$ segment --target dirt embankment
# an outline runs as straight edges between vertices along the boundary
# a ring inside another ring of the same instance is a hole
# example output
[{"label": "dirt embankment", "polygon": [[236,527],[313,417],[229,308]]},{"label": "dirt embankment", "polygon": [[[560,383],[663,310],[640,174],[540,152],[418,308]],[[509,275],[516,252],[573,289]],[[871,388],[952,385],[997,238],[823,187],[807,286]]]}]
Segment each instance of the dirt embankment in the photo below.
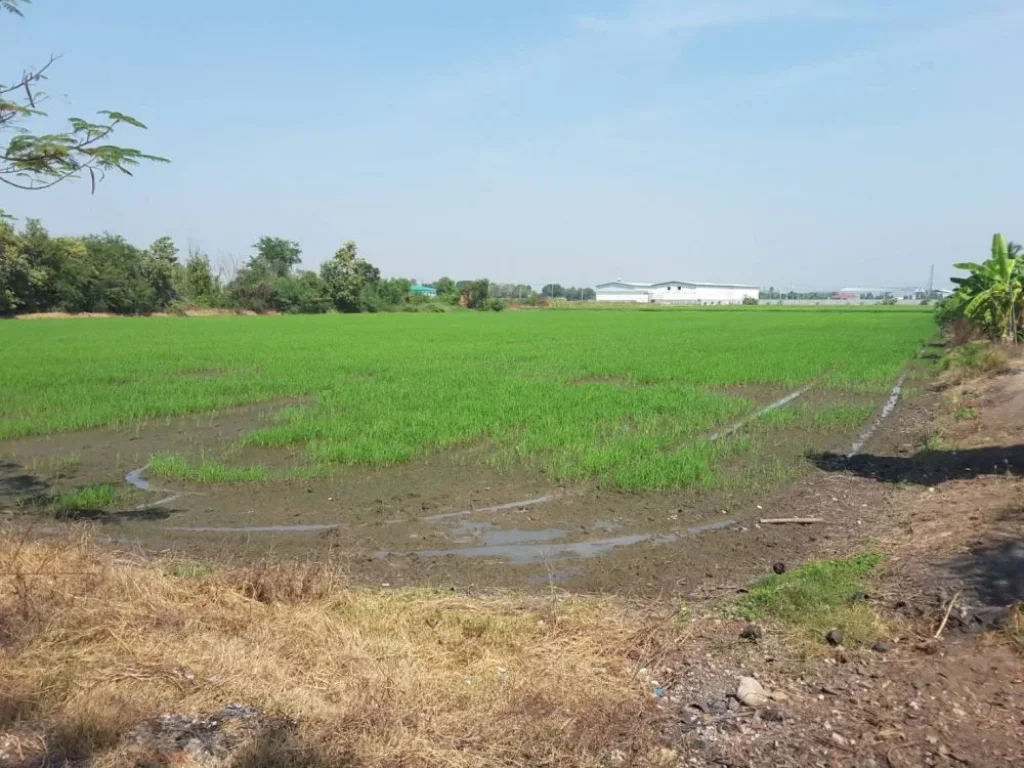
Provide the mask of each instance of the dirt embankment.
[{"label": "dirt embankment", "polygon": [[[1019,764],[1024,752],[1024,628],[1010,606],[1024,600],[1024,380],[1019,365],[1009,374],[936,394],[929,407],[904,411],[903,422],[868,454],[815,456],[816,473],[774,500],[767,516],[822,516],[827,522],[799,528],[750,525],[744,546],[715,550],[721,562],[702,561],[698,573],[653,600],[575,596],[557,589],[535,597],[471,595],[391,587],[356,588],[328,561],[216,568],[201,563],[113,551],[76,538],[29,542],[8,535],[0,543],[0,765],[430,766],[563,765],[602,766],[1002,766]],[[779,560],[791,571],[806,560],[851,555],[867,542],[886,558],[878,581],[856,599],[875,613],[880,646],[836,647],[782,622],[760,621],[760,637],[739,639],[745,624],[722,609]],[[641,558],[599,560],[641,582],[674,567],[653,547]],[[770,697],[754,708],[736,698],[740,677],[754,677]],[[918,451],[909,436],[919,434],[924,418],[940,433]]]}]

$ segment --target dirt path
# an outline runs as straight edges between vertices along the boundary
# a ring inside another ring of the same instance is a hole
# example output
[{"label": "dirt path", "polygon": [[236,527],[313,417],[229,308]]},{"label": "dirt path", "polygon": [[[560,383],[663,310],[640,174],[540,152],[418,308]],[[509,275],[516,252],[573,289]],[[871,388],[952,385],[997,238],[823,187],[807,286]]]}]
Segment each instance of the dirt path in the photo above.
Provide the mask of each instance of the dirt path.
[{"label": "dirt path", "polygon": [[[1024,368],[1019,362],[1009,374],[947,393],[936,422],[943,428],[943,447],[909,456],[871,454],[851,459],[822,457],[821,466],[846,479],[849,498],[884,503],[886,525],[877,527],[877,547],[887,556],[882,581],[870,600],[891,628],[887,652],[835,650],[807,662],[794,653],[792,634],[772,632],[755,644],[735,642],[738,625],[700,624],[690,646],[716,652],[682,661],[679,686],[670,692],[669,700],[686,765],[716,766],[1017,766],[1024,760],[1024,622],[1011,608],[1024,600]],[[782,691],[782,698],[757,713],[729,705],[739,675],[755,675],[769,691]],[[939,640],[934,635],[949,613]],[[953,412],[972,415],[958,422]]]}]

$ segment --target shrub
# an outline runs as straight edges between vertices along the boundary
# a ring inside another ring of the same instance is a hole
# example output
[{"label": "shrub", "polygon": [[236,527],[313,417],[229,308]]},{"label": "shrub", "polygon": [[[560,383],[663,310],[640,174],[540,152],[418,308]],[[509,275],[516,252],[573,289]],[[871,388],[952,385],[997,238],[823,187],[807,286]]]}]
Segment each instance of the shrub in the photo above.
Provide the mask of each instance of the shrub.
[{"label": "shrub", "polygon": [[751,296],[745,296],[742,301],[742,305],[758,305],[760,301],[756,298]]},{"label": "shrub", "polygon": [[943,362],[944,369],[957,374],[962,378],[1004,371],[1007,367],[1008,359],[1004,351],[990,343],[986,342],[973,341],[954,348],[948,352]]},{"label": "shrub", "polygon": [[481,309],[493,311],[497,312],[506,309],[506,303],[503,299],[490,298],[485,301],[481,307]]}]

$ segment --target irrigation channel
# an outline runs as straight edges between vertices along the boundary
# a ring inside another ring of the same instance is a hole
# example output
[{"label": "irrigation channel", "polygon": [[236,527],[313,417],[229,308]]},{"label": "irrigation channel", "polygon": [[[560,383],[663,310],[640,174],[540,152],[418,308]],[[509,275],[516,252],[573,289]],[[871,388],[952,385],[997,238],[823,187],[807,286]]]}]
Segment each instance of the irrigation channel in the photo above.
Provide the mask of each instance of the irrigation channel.
[{"label": "irrigation channel", "polygon": [[[735,519],[725,519],[694,525],[680,531],[664,533],[625,533],[601,539],[577,542],[561,542],[570,535],[567,530],[554,528],[533,530],[504,529],[488,521],[466,521],[452,527],[449,532],[455,540],[470,545],[447,548],[411,550],[380,550],[372,553],[373,558],[406,557],[437,558],[448,556],[502,558],[515,565],[561,560],[570,557],[585,559],[599,556],[614,549],[645,543],[661,545],[677,542],[682,538],[727,529],[740,523]],[[552,494],[486,507],[449,512],[424,517],[383,520],[384,526],[413,522],[441,524],[473,515],[487,515],[510,511],[526,511],[557,499],[556,494]],[[168,531],[219,534],[277,534],[323,532],[347,528],[344,523],[228,527],[224,526],[166,527]],[[804,385],[783,397],[760,408],[743,419],[709,435],[709,441],[727,438],[769,413],[799,399],[818,384],[817,380]],[[905,373],[899,377],[880,413],[858,437],[851,447],[849,457],[858,454],[895,410],[901,398],[906,377]],[[135,512],[166,506],[182,496],[196,493],[154,487],[144,476],[147,466],[127,472],[125,482],[140,491],[169,494],[159,500],[136,507]],[[599,520],[593,529],[609,533],[618,530],[618,524]]]}]

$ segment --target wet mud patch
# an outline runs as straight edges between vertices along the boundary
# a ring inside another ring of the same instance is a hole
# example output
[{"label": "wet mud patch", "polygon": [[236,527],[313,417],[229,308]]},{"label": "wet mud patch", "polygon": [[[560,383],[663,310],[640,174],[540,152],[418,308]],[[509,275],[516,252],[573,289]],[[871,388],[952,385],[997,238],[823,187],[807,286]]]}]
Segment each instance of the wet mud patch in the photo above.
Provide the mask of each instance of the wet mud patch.
[{"label": "wet mud patch", "polygon": [[[280,400],[256,405],[191,416],[155,419],[124,428],[112,428],[0,441],[0,502],[13,505],[30,494],[37,494],[42,490],[57,492],[95,483],[125,484],[126,474],[146,465],[151,456],[158,454],[178,454],[199,459],[206,456],[236,456],[243,461],[256,461],[256,452],[237,448],[237,441],[247,433],[268,423],[282,410],[303,401]],[[294,457],[273,452],[261,452],[258,460],[284,464]]]},{"label": "wet mud patch", "polygon": [[[714,490],[694,488],[667,492],[628,493],[602,488],[596,481],[559,485],[534,467],[490,465],[493,445],[479,444],[386,468],[333,468],[329,474],[266,482],[208,485],[136,474],[145,483],[143,505],[168,500],[160,514],[109,516],[118,531],[108,537],[116,545],[177,552],[199,560],[329,559],[342,561],[357,582],[465,588],[543,588],[552,584],[582,592],[622,592],[647,595],[700,589],[707,580],[763,568],[765,558],[798,558],[831,540],[847,548],[867,535],[877,511],[845,503],[846,485],[857,479],[822,472],[803,458],[808,443],[826,449],[845,449],[855,436],[844,432],[825,432],[808,427],[816,409],[843,401],[840,392],[810,390],[797,407],[799,418],[781,424],[749,425],[735,438],[750,441],[752,449],[722,466],[723,486]],[[239,437],[277,417],[285,403],[144,425],[131,430],[9,441],[0,447],[18,454],[77,451],[83,456],[74,483],[108,481],[142,468],[150,455],[161,452],[223,460],[236,467],[258,462],[284,474],[303,465],[302,451],[240,445]],[[826,518],[827,524],[808,530],[759,525],[760,518],[784,511]],[[881,432],[898,427],[900,412]]]}]

